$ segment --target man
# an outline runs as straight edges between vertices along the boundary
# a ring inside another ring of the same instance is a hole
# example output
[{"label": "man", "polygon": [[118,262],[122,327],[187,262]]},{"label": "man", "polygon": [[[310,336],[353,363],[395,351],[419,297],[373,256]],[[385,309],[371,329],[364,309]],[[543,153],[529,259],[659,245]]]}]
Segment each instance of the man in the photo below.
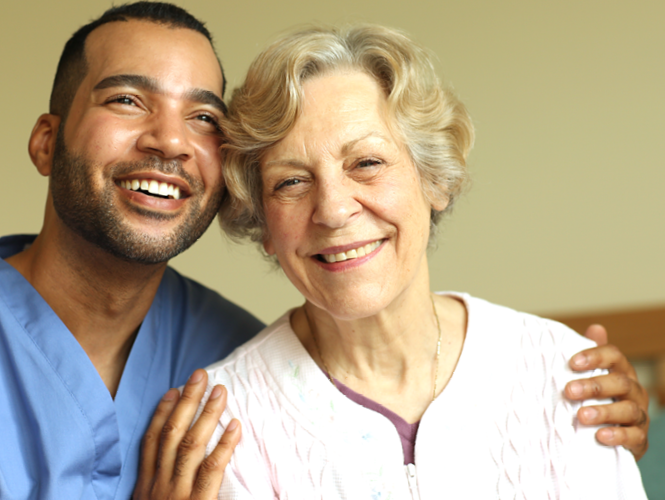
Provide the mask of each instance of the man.
[{"label": "man", "polygon": [[[0,459],[0,497],[4,499],[47,498],[129,498],[137,478],[140,439],[148,428],[138,494],[166,498],[174,491],[181,496],[216,495],[224,466],[240,434],[237,426],[212,457],[201,464],[203,448],[224,406],[224,390],[218,389],[200,420],[187,432],[205,385],[205,373],[198,369],[187,382],[182,398],[168,388],[184,384],[192,371],[225,356],[263,327],[258,320],[212,292],[167,268],[167,261],[190,246],[208,227],[219,207],[223,187],[218,152],[221,139],[217,124],[223,113],[223,74],[205,26],[182,9],[168,4],[141,2],[114,8],[75,33],[65,47],[54,82],[50,113],[40,116],[29,140],[29,154],[38,171],[50,179],[44,224],[38,237],[16,236],[0,239],[0,344],[0,427],[3,431]],[[578,399],[596,396],[632,399],[601,410],[595,421],[633,424],[639,419],[628,412],[645,405],[641,387],[625,375],[631,369],[623,364],[614,375],[581,382]],[[604,348],[588,351],[586,369],[626,361],[619,353]],[[641,449],[645,443],[644,425],[622,429],[614,443]]]},{"label": "man", "polygon": [[0,420],[3,433],[0,457],[0,498],[129,498],[136,479],[139,444],[158,401],[169,388],[183,384],[194,369],[221,358],[262,328],[261,323],[243,310],[167,268],[167,261],[191,245],[209,226],[219,207],[222,185],[218,151],[221,140],[217,124],[225,109],[222,101],[223,75],[205,27],[185,12],[169,5],[139,4],[114,10],[78,32],[66,46],[53,87],[50,113],[40,116],[29,141],[29,153],[40,174],[51,177],[43,229],[37,238],[13,237],[2,241],[2,300],[0,304]]}]

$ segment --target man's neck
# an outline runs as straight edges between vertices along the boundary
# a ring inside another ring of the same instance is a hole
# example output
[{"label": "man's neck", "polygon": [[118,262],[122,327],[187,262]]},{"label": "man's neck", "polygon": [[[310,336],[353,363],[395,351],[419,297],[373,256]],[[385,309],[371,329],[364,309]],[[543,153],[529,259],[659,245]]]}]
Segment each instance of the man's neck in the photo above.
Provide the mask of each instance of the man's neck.
[{"label": "man's neck", "polygon": [[8,263],[15,267],[40,294],[78,341],[90,358],[114,398],[136,334],[152,303],[166,267],[166,263],[149,265],[126,261],[118,258],[90,243],[66,228],[43,230],[30,248],[7,259]]}]

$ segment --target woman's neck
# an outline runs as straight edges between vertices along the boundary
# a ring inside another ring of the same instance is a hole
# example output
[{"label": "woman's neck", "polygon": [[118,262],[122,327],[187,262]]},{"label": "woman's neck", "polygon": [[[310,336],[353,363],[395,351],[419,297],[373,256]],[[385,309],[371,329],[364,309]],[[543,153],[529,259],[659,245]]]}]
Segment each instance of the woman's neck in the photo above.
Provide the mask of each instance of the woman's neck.
[{"label": "woman's neck", "polygon": [[[435,384],[437,395],[449,380],[460,353],[466,327],[466,310],[461,302],[451,297],[431,297],[428,289],[401,299],[374,315],[364,318],[340,320],[308,302],[294,313],[291,320],[294,330],[309,353],[322,369],[355,391],[387,407],[409,422],[418,421],[431,401]],[[439,337],[438,322],[441,328],[441,350],[437,357],[437,345]]]}]

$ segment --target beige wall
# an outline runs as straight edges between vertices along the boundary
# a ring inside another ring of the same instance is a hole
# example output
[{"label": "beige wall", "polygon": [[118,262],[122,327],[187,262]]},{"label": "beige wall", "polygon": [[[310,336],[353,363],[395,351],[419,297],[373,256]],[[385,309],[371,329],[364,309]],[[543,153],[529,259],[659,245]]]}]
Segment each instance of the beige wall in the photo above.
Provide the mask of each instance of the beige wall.
[{"label": "beige wall", "polygon": [[[452,82],[476,119],[477,143],[470,162],[475,185],[445,226],[438,250],[431,255],[433,289],[459,289],[521,309],[549,313],[665,302],[665,28],[665,2],[655,1],[582,1],[534,2],[529,0],[495,1],[429,1],[383,2],[364,0],[339,0],[334,2],[286,1],[279,2],[190,0],[179,3],[209,23],[232,86],[239,82],[252,57],[275,34],[293,25],[311,22],[371,21],[405,29],[438,55],[438,72]],[[35,172],[26,152],[27,138],[38,115],[47,109],[49,89],[62,45],[74,30],[111,5],[99,0],[24,1],[4,2],[0,24],[2,171],[3,194],[0,198],[0,234],[39,231],[47,182]],[[302,299],[279,272],[270,272],[253,248],[226,244],[214,226],[197,245],[172,262],[178,269],[217,290],[267,321]]]}]

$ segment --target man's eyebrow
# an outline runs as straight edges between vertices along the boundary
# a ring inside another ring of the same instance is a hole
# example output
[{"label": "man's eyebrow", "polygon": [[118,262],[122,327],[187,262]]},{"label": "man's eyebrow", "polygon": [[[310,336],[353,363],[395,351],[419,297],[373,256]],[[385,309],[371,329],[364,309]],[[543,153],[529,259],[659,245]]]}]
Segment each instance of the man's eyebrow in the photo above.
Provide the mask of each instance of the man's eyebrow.
[{"label": "man's eyebrow", "polygon": [[142,75],[123,74],[119,75],[115,75],[102,79],[94,88],[94,90],[99,90],[114,87],[120,87],[125,86],[138,88],[152,92],[159,92],[160,90],[158,83],[155,79]]},{"label": "man's eyebrow", "polygon": [[[132,87],[155,93],[162,93],[163,91],[157,80],[143,75],[123,74],[106,77],[100,81],[93,89],[98,90],[114,87]],[[227,114],[227,107],[220,97],[208,90],[196,88],[187,91],[183,97],[187,100],[212,106],[225,115]]]},{"label": "man's eyebrow", "polygon": [[227,113],[227,108],[222,99],[211,91],[197,88],[189,90],[185,94],[185,98],[191,101],[212,106],[218,109],[225,117]]}]

